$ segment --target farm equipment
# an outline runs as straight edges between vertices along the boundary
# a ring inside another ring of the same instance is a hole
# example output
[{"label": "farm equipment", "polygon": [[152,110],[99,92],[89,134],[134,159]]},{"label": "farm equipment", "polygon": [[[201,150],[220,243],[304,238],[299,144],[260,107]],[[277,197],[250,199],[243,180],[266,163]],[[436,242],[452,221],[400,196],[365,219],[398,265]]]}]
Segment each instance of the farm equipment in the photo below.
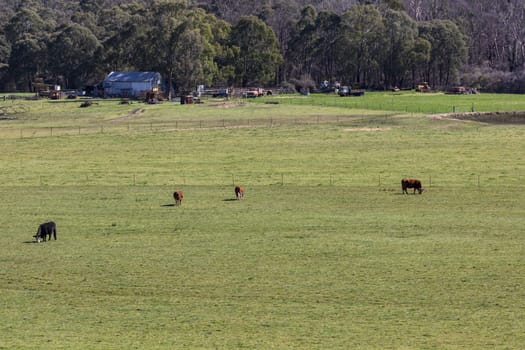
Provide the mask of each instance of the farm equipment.
[{"label": "farm equipment", "polygon": [[157,104],[162,102],[163,101],[163,97],[161,93],[156,88],[152,90],[145,91],[144,96],[144,102],[148,103],[149,104]]},{"label": "farm equipment", "polygon": [[45,83],[42,78],[37,78],[32,84],[32,88],[33,92],[35,92],[38,97],[45,97],[53,99],[59,99],[65,96],[61,90],[60,85],[49,84]]},{"label": "farm equipment", "polygon": [[417,85],[416,89],[414,90],[417,92],[431,92],[432,90],[432,89],[428,83],[429,82],[424,82],[422,83]]},{"label": "farm equipment", "polygon": [[65,95],[65,93],[63,91],[59,90],[54,90],[50,92],[49,97],[50,99],[57,100],[62,99]]}]

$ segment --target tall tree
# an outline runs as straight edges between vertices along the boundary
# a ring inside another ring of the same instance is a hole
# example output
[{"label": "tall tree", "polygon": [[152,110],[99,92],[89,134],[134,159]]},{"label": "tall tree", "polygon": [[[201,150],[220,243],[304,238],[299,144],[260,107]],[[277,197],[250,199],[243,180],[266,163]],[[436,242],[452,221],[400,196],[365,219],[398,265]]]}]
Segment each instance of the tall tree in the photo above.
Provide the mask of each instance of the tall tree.
[{"label": "tall tree", "polygon": [[87,80],[94,68],[93,61],[96,52],[101,45],[97,38],[87,28],[75,23],[70,23],[59,30],[49,46],[49,54],[53,59],[50,64],[55,76],[63,76],[65,85],[70,88],[73,87],[80,87],[82,83]]},{"label": "tall tree", "polygon": [[431,45],[429,41],[418,36],[414,41],[413,47],[409,52],[407,58],[411,73],[411,87],[414,88],[419,81],[423,81],[428,80],[428,76],[425,75],[428,64],[430,60]]},{"label": "tall tree", "polygon": [[0,34],[0,70],[9,67],[8,63],[10,55],[11,49],[11,47],[9,43],[4,35]]},{"label": "tall tree", "polygon": [[338,39],[342,32],[341,29],[341,17],[333,12],[323,11],[318,14],[316,21],[316,25],[315,50],[312,52],[316,55],[317,66],[319,70],[318,74],[313,74],[313,78],[318,81],[325,80],[335,80],[336,78],[338,65],[336,59]]},{"label": "tall tree", "polygon": [[[294,21],[298,18],[299,8],[295,0],[266,0],[266,4],[263,8],[262,12],[259,16],[263,21],[271,26],[277,37],[280,50],[283,57],[285,56],[288,50],[288,43],[289,43]],[[287,70],[283,60],[283,64],[279,68],[279,81],[287,81]]]},{"label": "tall tree", "polygon": [[11,46],[11,53],[9,61],[9,70],[12,80],[25,90],[30,92],[32,83],[36,75],[43,73],[46,67],[47,49],[49,38],[49,33],[53,31],[53,25],[42,20],[38,13],[28,8],[22,7],[8,23],[5,28],[6,36]]},{"label": "tall tree", "polygon": [[181,31],[181,26],[186,20],[188,3],[184,0],[160,0],[153,3],[150,8],[148,19],[151,23],[144,38],[143,47],[145,48],[144,53],[148,56],[144,61],[152,69],[158,70],[168,82],[168,94],[170,99],[171,97],[177,64],[179,49],[179,37],[183,31]]},{"label": "tall tree", "polygon": [[383,19],[377,7],[370,5],[359,5],[352,8],[343,14],[341,29],[343,33],[340,40],[339,60],[342,73],[349,80],[364,85],[372,85],[381,83],[378,73],[384,51],[384,31],[385,31]]},{"label": "tall tree", "polygon": [[431,44],[431,52],[427,75],[429,81],[436,85],[444,87],[456,83],[457,73],[462,64],[466,63],[467,55],[467,47],[463,35],[456,24],[448,20],[435,20],[427,22],[420,23],[419,30],[420,36]]},{"label": "tall tree", "polygon": [[291,36],[288,45],[288,49],[286,53],[286,62],[289,73],[292,77],[298,78],[305,75],[310,76],[313,72],[315,59],[316,43],[317,43],[316,34],[317,11],[313,6],[309,5],[301,10],[301,15],[299,19],[292,29]]},{"label": "tall tree", "polygon": [[405,12],[392,10],[385,10],[384,18],[385,28],[385,45],[383,48],[384,56],[383,66],[384,78],[386,87],[393,86],[402,86],[405,75],[410,69],[409,61],[410,53],[414,46],[414,41],[418,34],[416,22],[409,17]]},{"label": "tall tree", "polygon": [[148,41],[148,33],[153,31],[151,17],[152,15],[143,7],[139,5],[121,6],[108,10],[103,11],[99,20],[105,30],[104,32],[99,34],[104,48],[102,55],[105,65],[106,71],[131,70],[140,70],[152,65],[149,55],[154,55],[153,50],[153,43]]},{"label": "tall tree", "polygon": [[232,45],[239,47],[239,57],[236,63],[236,74],[238,83],[243,86],[251,84],[267,84],[275,81],[277,68],[282,61],[282,56],[279,50],[277,39],[272,29],[257,17],[250,16],[248,17],[242,17],[236,25],[232,28],[231,37],[231,41]]},{"label": "tall tree", "polygon": [[198,84],[211,84],[219,77],[221,72],[216,59],[218,55],[222,54],[218,42],[226,39],[226,36],[229,31],[229,26],[223,21],[219,20],[214,16],[206,13],[201,9],[192,9],[188,14],[187,18],[177,29],[177,42],[174,49],[177,58],[174,64],[174,74],[175,82],[181,91],[192,91]]}]

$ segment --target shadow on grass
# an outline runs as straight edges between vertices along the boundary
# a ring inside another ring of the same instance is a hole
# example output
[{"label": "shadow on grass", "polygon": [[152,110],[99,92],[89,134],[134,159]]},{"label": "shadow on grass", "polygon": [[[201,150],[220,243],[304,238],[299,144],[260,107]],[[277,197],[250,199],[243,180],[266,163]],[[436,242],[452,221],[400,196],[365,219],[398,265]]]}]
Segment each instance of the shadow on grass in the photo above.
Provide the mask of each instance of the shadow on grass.
[{"label": "shadow on grass", "polygon": [[224,202],[228,202],[239,201],[235,198],[228,198],[223,200]]},{"label": "shadow on grass", "polygon": [[173,207],[176,205],[173,203],[169,204],[165,204],[161,205],[163,207]]}]

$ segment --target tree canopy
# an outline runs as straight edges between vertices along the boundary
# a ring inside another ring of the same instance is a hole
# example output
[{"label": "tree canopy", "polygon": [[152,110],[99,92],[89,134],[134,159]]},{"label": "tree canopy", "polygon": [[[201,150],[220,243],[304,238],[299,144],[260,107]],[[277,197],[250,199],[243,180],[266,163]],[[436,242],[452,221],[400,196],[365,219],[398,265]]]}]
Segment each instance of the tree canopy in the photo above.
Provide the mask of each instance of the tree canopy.
[{"label": "tree canopy", "polygon": [[326,80],[372,88],[411,87],[422,81],[441,87],[476,81],[478,87],[491,89],[521,91],[523,83],[508,84],[500,77],[518,76],[525,76],[525,45],[524,34],[525,4],[518,0],[495,3],[487,0],[465,0],[461,2],[412,0],[322,0],[314,2],[303,0],[266,0],[255,3],[238,0],[155,0],[146,3],[131,0],[19,1],[0,0],[1,13],[0,38],[0,89],[28,91],[37,78],[75,88],[97,84],[112,70],[157,70],[168,80],[169,92],[188,92],[202,84],[219,86],[282,85],[295,80],[305,80],[319,83]]}]

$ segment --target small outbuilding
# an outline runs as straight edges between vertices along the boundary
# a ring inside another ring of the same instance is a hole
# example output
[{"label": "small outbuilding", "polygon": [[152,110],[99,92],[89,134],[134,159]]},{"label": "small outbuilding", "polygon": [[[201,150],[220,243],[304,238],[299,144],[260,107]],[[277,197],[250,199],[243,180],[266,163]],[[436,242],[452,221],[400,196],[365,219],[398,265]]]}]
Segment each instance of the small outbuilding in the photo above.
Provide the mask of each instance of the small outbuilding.
[{"label": "small outbuilding", "polygon": [[162,85],[162,78],[160,73],[156,72],[137,72],[115,71],[107,75],[103,82],[104,96],[107,97],[130,98],[134,98],[142,96],[151,91],[156,92],[160,92]]}]

